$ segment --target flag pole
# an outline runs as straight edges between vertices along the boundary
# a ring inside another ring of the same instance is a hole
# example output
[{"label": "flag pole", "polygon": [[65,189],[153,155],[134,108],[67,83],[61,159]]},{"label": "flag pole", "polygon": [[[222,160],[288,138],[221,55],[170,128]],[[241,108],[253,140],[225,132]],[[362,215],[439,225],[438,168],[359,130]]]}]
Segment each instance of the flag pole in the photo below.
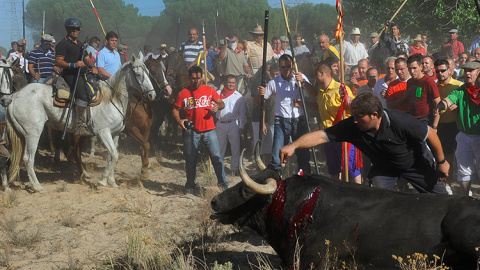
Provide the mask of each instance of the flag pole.
[{"label": "flag pole", "polygon": [[105,37],[106,35],[106,33],[100,19],[95,7],[92,1],[93,0],[90,0],[91,5],[94,11],[98,21],[104,34]]},{"label": "flag pole", "polygon": [[45,35],[45,9],[43,12],[42,28],[42,35]]},{"label": "flag pole", "polygon": [[[337,7],[336,5],[337,13],[337,18],[338,22],[336,31],[335,36],[338,39],[340,51],[339,53],[340,59],[340,78],[341,84],[340,88],[343,88],[344,92],[344,99],[346,99],[348,95],[345,85],[345,73],[344,75],[345,66],[343,54],[343,34],[344,36],[343,27],[343,11],[341,3],[341,0],[337,0]],[[349,176],[348,172],[349,170],[348,145],[346,141],[343,144],[344,165],[345,182],[349,182]],[[346,113],[344,109],[342,116],[342,120],[346,118]]]}]

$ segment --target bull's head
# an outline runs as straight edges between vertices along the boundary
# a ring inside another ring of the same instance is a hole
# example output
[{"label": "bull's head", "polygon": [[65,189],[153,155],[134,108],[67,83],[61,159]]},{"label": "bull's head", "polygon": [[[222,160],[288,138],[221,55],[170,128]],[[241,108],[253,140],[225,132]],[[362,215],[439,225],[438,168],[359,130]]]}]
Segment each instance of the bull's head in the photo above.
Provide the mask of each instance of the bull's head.
[{"label": "bull's head", "polygon": [[260,210],[270,203],[272,196],[276,189],[277,186],[276,179],[280,179],[279,174],[272,170],[263,170],[262,172],[252,179],[246,172],[243,163],[243,155],[244,151],[243,150],[240,157],[239,172],[243,181],[217,195],[212,199],[211,203],[212,209],[216,212],[211,217],[212,219],[216,219],[225,224],[246,225],[249,221],[251,219],[255,220],[254,215],[265,213]]}]

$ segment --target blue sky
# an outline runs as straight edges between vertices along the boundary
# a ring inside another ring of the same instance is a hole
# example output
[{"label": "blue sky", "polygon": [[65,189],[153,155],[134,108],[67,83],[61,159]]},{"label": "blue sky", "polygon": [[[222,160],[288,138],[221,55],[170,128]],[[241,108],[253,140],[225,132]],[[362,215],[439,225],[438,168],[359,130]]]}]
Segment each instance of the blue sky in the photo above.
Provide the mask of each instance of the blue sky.
[{"label": "blue sky", "polygon": [[[22,0],[16,0],[17,5],[15,5],[16,13],[16,20],[15,20],[12,11],[11,13],[13,0],[0,0],[0,46],[10,49],[10,42],[13,40],[19,40],[22,36]],[[124,0],[126,4],[132,4],[139,8],[139,13],[144,16],[158,16],[164,8],[164,4],[162,0]],[[312,3],[316,4],[325,3],[333,5],[336,5],[336,0],[284,0],[286,5],[292,6],[296,4],[307,3]],[[27,40],[27,49],[31,49],[34,43],[30,36],[28,28],[26,32]],[[276,8],[282,7],[280,0],[268,0],[271,7]],[[16,21],[13,25],[18,30],[12,34],[12,21]],[[94,3],[102,0],[93,0]],[[25,0],[25,6],[29,1]],[[87,0],[78,0],[81,1],[89,1]]]}]

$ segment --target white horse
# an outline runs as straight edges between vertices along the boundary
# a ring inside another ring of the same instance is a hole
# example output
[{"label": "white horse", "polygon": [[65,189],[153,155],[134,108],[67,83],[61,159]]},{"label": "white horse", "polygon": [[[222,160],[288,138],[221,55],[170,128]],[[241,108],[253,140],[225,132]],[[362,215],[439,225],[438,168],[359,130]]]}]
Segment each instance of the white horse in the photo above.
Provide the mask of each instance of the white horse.
[{"label": "white horse", "polygon": [[0,104],[5,107],[7,107],[11,102],[11,91],[13,87],[14,72],[13,71],[11,67],[19,62],[19,58],[14,61],[10,61],[8,62],[4,60],[0,60]]},{"label": "white horse", "polygon": [[[34,169],[34,159],[40,136],[45,124],[49,125],[55,129],[60,130],[64,128],[67,109],[53,106],[52,93],[52,86],[43,84],[33,83],[12,95],[12,101],[7,110],[7,130],[12,147],[9,183],[15,180],[19,174],[20,157],[23,152],[23,160],[25,164],[31,186],[36,193],[45,191],[37,179]],[[103,101],[98,105],[91,108],[91,114],[93,133],[101,139],[109,154],[106,166],[99,185],[117,187],[114,176],[114,167],[118,159],[117,145],[119,133],[124,129],[128,102],[133,91],[137,91],[152,101],[155,97],[155,92],[149,77],[149,73],[142,60],[144,55],[140,52],[139,59],[133,57],[133,61],[125,63],[122,68],[105,82],[100,82],[100,90],[103,95]],[[73,133],[75,114],[70,118],[68,132]],[[89,176],[83,168],[82,175]],[[8,184],[3,188],[8,189]]]}]

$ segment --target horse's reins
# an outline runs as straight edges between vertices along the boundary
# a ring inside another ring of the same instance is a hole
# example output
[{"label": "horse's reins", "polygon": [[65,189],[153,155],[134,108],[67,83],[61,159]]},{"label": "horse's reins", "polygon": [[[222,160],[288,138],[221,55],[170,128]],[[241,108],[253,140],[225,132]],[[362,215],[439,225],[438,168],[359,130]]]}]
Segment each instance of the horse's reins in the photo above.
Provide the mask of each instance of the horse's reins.
[{"label": "horse's reins", "polygon": [[[125,115],[112,100],[111,102],[112,104],[122,116],[123,118],[123,123],[125,126],[126,121],[132,117],[134,111],[138,105],[139,104],[144,102],[142,101],[147,94],[152,91],[156,91],[154,89],[143,92],[137,89],[134,89],[135,92],[131,94],[134,95],[137,93],[141,95],[143,97],[138,101],[136,101],[132,99],[128,96],[126,96],[122,93],[119,94],[126,98],[128,102],[134,102],[136,103],[134,108],[131,113],[129,118],[128,119]],[[107,81],[103,81],[111,88],[109,89],[114,90],[113,86]],[[149,75],[150,78],[150,74],[148,71],[145,67],[142,67],[143,71]],[[134,76],[138,84],[140,85],[140,83],[135,73],[134,72]],[[121,105],[123,110],[124,108],[123,104],[120,100]],[[133,66],[132,68],[132,73],[133,71]]]}]

